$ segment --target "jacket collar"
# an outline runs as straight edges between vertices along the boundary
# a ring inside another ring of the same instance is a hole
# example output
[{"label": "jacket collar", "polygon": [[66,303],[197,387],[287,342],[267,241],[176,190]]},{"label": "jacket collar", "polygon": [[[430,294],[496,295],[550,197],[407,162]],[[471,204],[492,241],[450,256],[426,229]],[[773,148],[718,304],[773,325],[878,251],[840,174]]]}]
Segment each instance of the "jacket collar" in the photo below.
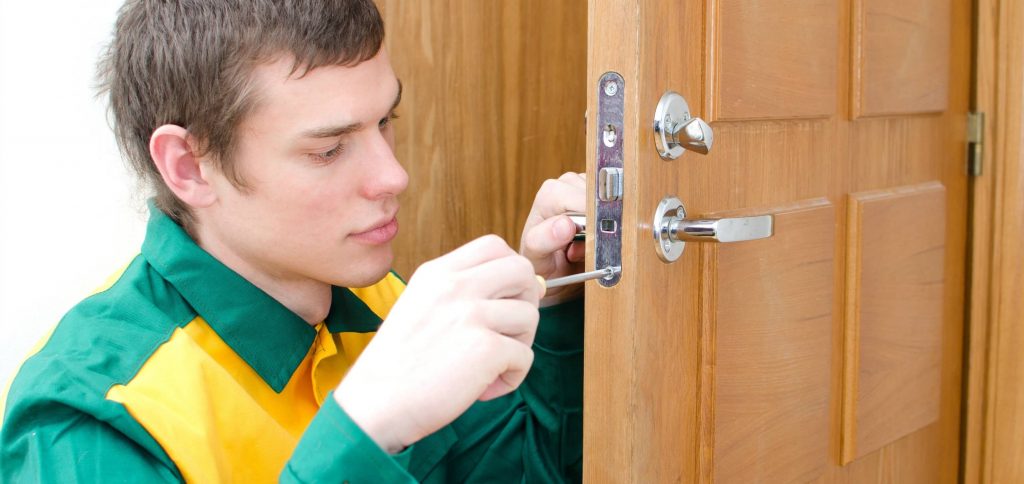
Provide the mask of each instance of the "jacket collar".
[{"label": "jacket collar", "polygon": [[[150,218],[141,254],[157,272],[172,285],[221,338],[228,345],[277,392],[282,391],[308,353],[316,335],[316,330],[300,317],[263,291],[223,264],[196,244],[182,228],[150,201]],[[331,309],[326,319],[330,332],[367,332],[375,331],[382,320],[347,288],[333,287]]]}]

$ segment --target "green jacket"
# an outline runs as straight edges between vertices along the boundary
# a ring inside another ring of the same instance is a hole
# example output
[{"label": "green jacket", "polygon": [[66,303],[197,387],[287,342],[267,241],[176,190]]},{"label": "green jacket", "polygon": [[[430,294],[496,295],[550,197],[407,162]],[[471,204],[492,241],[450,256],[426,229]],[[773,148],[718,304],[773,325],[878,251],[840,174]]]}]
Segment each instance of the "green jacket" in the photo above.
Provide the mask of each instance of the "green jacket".
[{"label": "green jacket", "polygon": [[488,402],[478,402],[455,421],[396,455],[386,454],[336,405],[330,393],[368,342],[405,286],[394,272],[372,287],[360,289],[333,288],[332,308],[325,321],[314,328],[198,247],[179,226],[159,210],[153,209],[141,253],[103,289],[75,306],[20,369],[6,397],[0,436],[0,479],[4,482],[157,482],[161,481],[256,482],[557,482],[581,480],[582,300],[541,310],[533,367],[523,385],[510,395]]}]

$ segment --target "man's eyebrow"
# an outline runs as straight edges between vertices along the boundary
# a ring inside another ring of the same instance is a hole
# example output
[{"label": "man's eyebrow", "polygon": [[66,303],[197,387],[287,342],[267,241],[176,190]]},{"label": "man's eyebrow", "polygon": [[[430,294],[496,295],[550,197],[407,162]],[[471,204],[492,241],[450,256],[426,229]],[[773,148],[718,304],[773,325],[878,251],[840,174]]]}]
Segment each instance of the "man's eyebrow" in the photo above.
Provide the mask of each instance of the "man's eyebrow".
[{"label": "man's eyebrow", "polygon": [[362,129],[363,124],[358,122],[343,126],[336,126],[317,128],[305,131],[300,134],[300,137],[305,138],[333,138],[338,137],[352,133]]},{"label": "man's eyebrow", "polygon": [[[342,126],[336,126],[317,128],[302,132],[300,136],[303,138],[333,138],[343,136],[357,131],[363,128],[363,124],[358,122]],[[401,101],[403,88],[400,80],[398,80],[398,92],[394,102],[389,111],[393,111],[397,108]]]}]

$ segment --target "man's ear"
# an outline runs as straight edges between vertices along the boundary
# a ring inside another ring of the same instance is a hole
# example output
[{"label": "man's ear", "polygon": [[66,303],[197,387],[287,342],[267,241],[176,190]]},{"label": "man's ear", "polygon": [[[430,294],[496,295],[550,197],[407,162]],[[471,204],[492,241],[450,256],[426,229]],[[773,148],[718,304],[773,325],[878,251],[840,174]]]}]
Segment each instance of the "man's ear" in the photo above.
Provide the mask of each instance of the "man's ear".
[{"label": "man's ear", "polygon": [[195,141],[184,127],[174,125],[162,125],[152,132],[149,145],[150,154],[166,186],[180,199],[189,206],[197,208],[206,207],[214,203],[218,197],[213,187],[205,177],[200,165],[201,161],[196,155]]}]

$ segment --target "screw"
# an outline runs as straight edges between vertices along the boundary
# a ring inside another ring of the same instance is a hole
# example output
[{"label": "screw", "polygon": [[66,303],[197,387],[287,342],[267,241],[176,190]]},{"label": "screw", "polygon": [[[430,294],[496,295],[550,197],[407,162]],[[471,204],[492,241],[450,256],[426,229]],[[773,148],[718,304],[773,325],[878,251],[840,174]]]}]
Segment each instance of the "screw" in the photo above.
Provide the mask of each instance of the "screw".
[{"label": "screw", "polygon": [[618,91],[618,84],[614,81],[609,81],[605,86],[604,91],[606,95],[610,96],[614,96]]}]

